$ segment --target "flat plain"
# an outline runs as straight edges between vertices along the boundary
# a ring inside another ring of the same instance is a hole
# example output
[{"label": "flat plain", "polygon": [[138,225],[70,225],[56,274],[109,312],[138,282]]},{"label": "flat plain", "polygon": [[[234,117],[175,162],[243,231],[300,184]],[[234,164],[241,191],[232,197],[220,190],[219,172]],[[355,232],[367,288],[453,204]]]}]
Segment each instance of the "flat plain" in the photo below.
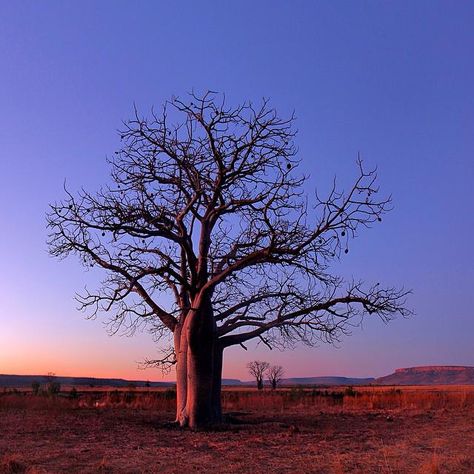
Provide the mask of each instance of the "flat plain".
[{"label": "flat plain", "polygon": [[246,473],[474,473],[474,386],[419,387],[293,388],[259,392],[254,389],[238,390],[228,388],[223,391],[223,404],[227,419],[224,424],[210,431],[194,432],[177,428],[170,423],[173,418],[174,392],[170,390],[89,390],[72,394],[66,390],[57,397],[7,392],[0,393],[0,472],[57,473],[119,472],[124,473],[187,473],[191,472]]}]

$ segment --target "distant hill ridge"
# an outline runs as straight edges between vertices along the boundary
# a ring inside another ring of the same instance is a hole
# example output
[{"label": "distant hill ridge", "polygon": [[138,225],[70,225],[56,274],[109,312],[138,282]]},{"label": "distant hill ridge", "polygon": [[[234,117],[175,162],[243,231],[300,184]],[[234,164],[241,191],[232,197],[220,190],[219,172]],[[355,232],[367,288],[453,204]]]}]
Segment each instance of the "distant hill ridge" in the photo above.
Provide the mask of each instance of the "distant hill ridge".
[{"label": "distant hill ridge", "polygon": [[371,384],[376,380],[373,378],[352,378],[336,376],[325,376],[321,377],[314,377],[292,378],[287,378],[282,380],[282,385],[367,385]]},{"label": "distant hill ridge", "polygon": [[[176,384],[173,382],[157,382],[138,380],[131,380],[112,378],[74,377],[57,376],[53,379],[63,385],[71,386],[108,387],[126,387],[132,385],[136,387],[171,387]],[[372,383],[375,379],[369,378],[326,377],[315,377],[289,378],[281,380],[281,385],[362,385]],[[48,380],[48,376],[44,375],[12,375],[0,374],[0,387],[15,388],[29,388],[34,381],[44,383]],[[242,381],[238,379],[223,379],[221,384],[231,386],[251,386],[255,385],[255,381]]]},{"label": "distant hill ridge", "polygon": [[474,367],[466,366],[417,366],[419,367],[403,368],[395,369],[395,373],[406,373],[411,372],[409,373],[419,372],[419,373],[423,372],[442,371],[450,371],[463,372],[467,369],[474,369]]},{"label": "distant hill ridge", "polygon": [[[159,382],[137,381],[132,381],[123,379],[111,378],[79,377],[75,377],[55,376],[53,379],[63,385],[78,386],[103,387],[107,386],[118,387],[126,387],[132,384],[137,387],[144,387],[149,385],[151,387],[169,387],[175,384],[172,382]],[[45,383],[49,380],[47,375],[12,375],[0,374],[0,387],[19,388],[29,387],[35,381],[41,383]]]},{"label": "distant hill ridge", "polygon": [[474,384],[474,367],[470,366],[420,366],[418,367],[404,368],[396,369],[394,373],[386,376],[375,379],[375,384],[382,385],[467,385]]},{"label": "distant hill ridge", "polygon": [[[402,368],[396,369],[394,373],[380,378],[356,378],[329,376],[317,377],[284,378],[280,384],[284,386],[299,385],[333,386],[340,385],[459,385],[474,385],[474,366],[421,366],[420,367]],[[132,385],[136,387],[174,387],[174,382],[160,382],[137,380],[130,380],[113,378],[77,377],[68,377],[58,376],[54,379],[62,385],[81,387],[79,386],[100,387],[126,387]],[[14,375],[0,374],[0,387],[11,388],[30,388],[33,381],[44,383],[48,380],[46,375]],[[238,379],[223,379],[223,385],[234,386],[253,386],[255,381],[242,381]]]}]

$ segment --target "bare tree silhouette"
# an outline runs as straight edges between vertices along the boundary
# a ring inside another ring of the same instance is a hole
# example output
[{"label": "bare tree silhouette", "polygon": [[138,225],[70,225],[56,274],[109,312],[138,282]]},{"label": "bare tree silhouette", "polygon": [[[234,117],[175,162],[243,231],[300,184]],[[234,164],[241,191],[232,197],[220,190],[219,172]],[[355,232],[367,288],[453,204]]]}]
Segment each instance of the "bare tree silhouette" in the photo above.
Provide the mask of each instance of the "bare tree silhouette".
[{"label": "bare tree silhouette", "polygon": [[112,181],[94,194],[83,189],[75,195],[67,190],[64,200],[52,205],[47,217],[50,233],[48,242],[51,255],[62,258],[75,254],[86,267],[101,267],[108,275],[96,291],[85,290],[78,298],[83,309],[93,317],[100,311],[111,312],[110,331],[132,330],[144,323],[157,338],[173,333],[173,351],[150,363],[176,365],[177,385],[177,420],[181,425],[195,428],[221,420],[220,392],[223,350],[231,345],[242,345],[255,338],[270,347],[302,342],[310,345],[320,341],[333,342],[360,322],[363,315],[374,314],[387,322],[397,313],[408,314],[405,304],[406,291],[360,281],[347,281],[330,272],[330,263],[347,253],[349,242],[360,230],[378,221],[390,207],[390,198],[379,198],[375,170],[366,171],[359,160],[357,177],[348,192],[338,191],[335,182],[327,197],[316,196],[311,206],[302,186],[307,178],[298,173],[292,116],[284,120],[264,101],[257,107],[250,103],[229,108],[222,96],[209,92],[202,95],[191,94],[188,100],[175,98],[165,104],[161,113],[144,119],[135,111],[135,117],[125,123],[121,133],[122,147],[110,161]]},{"label": "bare tree silhouette", "polygon": [[260,361],[256,360],[248,363],[247,366],[249,372],[255,379],[258,390],[263,389],[263,384],[264,376],[265,372],[269,369],[270,366],[268,362]]},{"label": "bare tree silhouette", "polygon": [[273,390],[275,390],[281,381],[284,374],[284,371],[282,366],[278,365],[274,365],[274,366],[269,367],[266,373],[267,373],[268,380]]}]

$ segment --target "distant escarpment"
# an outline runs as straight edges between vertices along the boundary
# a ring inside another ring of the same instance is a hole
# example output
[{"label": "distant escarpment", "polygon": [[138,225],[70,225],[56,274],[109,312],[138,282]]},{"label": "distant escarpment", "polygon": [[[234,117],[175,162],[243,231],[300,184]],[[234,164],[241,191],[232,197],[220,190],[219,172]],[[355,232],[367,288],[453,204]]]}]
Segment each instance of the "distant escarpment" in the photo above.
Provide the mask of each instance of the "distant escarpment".
[{"label": "distant escarpment", "polygon": [[376,379],[375,384],[380,385],[461,385],[474,384],[474,367],[468,366],[420,366],[422,367],[403,368],[397,369],[393,374]]}]

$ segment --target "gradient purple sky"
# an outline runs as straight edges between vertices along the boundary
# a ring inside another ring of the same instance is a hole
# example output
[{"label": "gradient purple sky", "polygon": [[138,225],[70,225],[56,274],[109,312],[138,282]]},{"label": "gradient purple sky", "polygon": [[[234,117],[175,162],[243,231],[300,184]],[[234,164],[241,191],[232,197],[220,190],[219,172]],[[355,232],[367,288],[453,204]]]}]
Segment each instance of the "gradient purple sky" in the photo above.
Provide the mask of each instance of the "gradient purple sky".
[{"label": "gradient purple sky", "polygon": [[247,378],[245,363],[258,357],[285,366],[287,376],[333,375],[381,376],[398,367],[431,364],[474,365],[473,336],[474,128],[474,3],[467,1],[257,1],[221,2],[213,1],[110,1],[0,2],[0,199],[1,213],[0,256],[0,373],[44,373],[52,371],[62,375],[108,376],[160,380],[160,371],[138,371],[136,362],[155,355],[156,346],[146,332],[131,337],[108,337],[101,320],[87,321],[76,309],[73,294],[101,275],[85,271],[74,258],[61,263],[47,255],[45,215],[49,203],[62,197],[65,177],[71,190],[83,185],[92,191],[108,179],[105,158],[120,146],[115,130],[132,114],[133,102],[144,112],[173,95],[182,95],[191,89],[224,91],[231,103],[267,96],[282,115],[296,109],[300,156],[313,184],[323,189],[335,173],[344,184],[354,175],[357,152],[371,165],[378,165],[382,190],[393,195],[395,208],[379,226],[364,232],[351,246],[351,253],[334,269],[347,275],[413,288],[410,304],[417,314],[409,320],[400,319],[386,326],[377,320],[367,319],[362,329],[358,328],[338,347],[324,346],[281,352],[258,347],[255,352],[232,349],[226,352],[224,377]]}]

